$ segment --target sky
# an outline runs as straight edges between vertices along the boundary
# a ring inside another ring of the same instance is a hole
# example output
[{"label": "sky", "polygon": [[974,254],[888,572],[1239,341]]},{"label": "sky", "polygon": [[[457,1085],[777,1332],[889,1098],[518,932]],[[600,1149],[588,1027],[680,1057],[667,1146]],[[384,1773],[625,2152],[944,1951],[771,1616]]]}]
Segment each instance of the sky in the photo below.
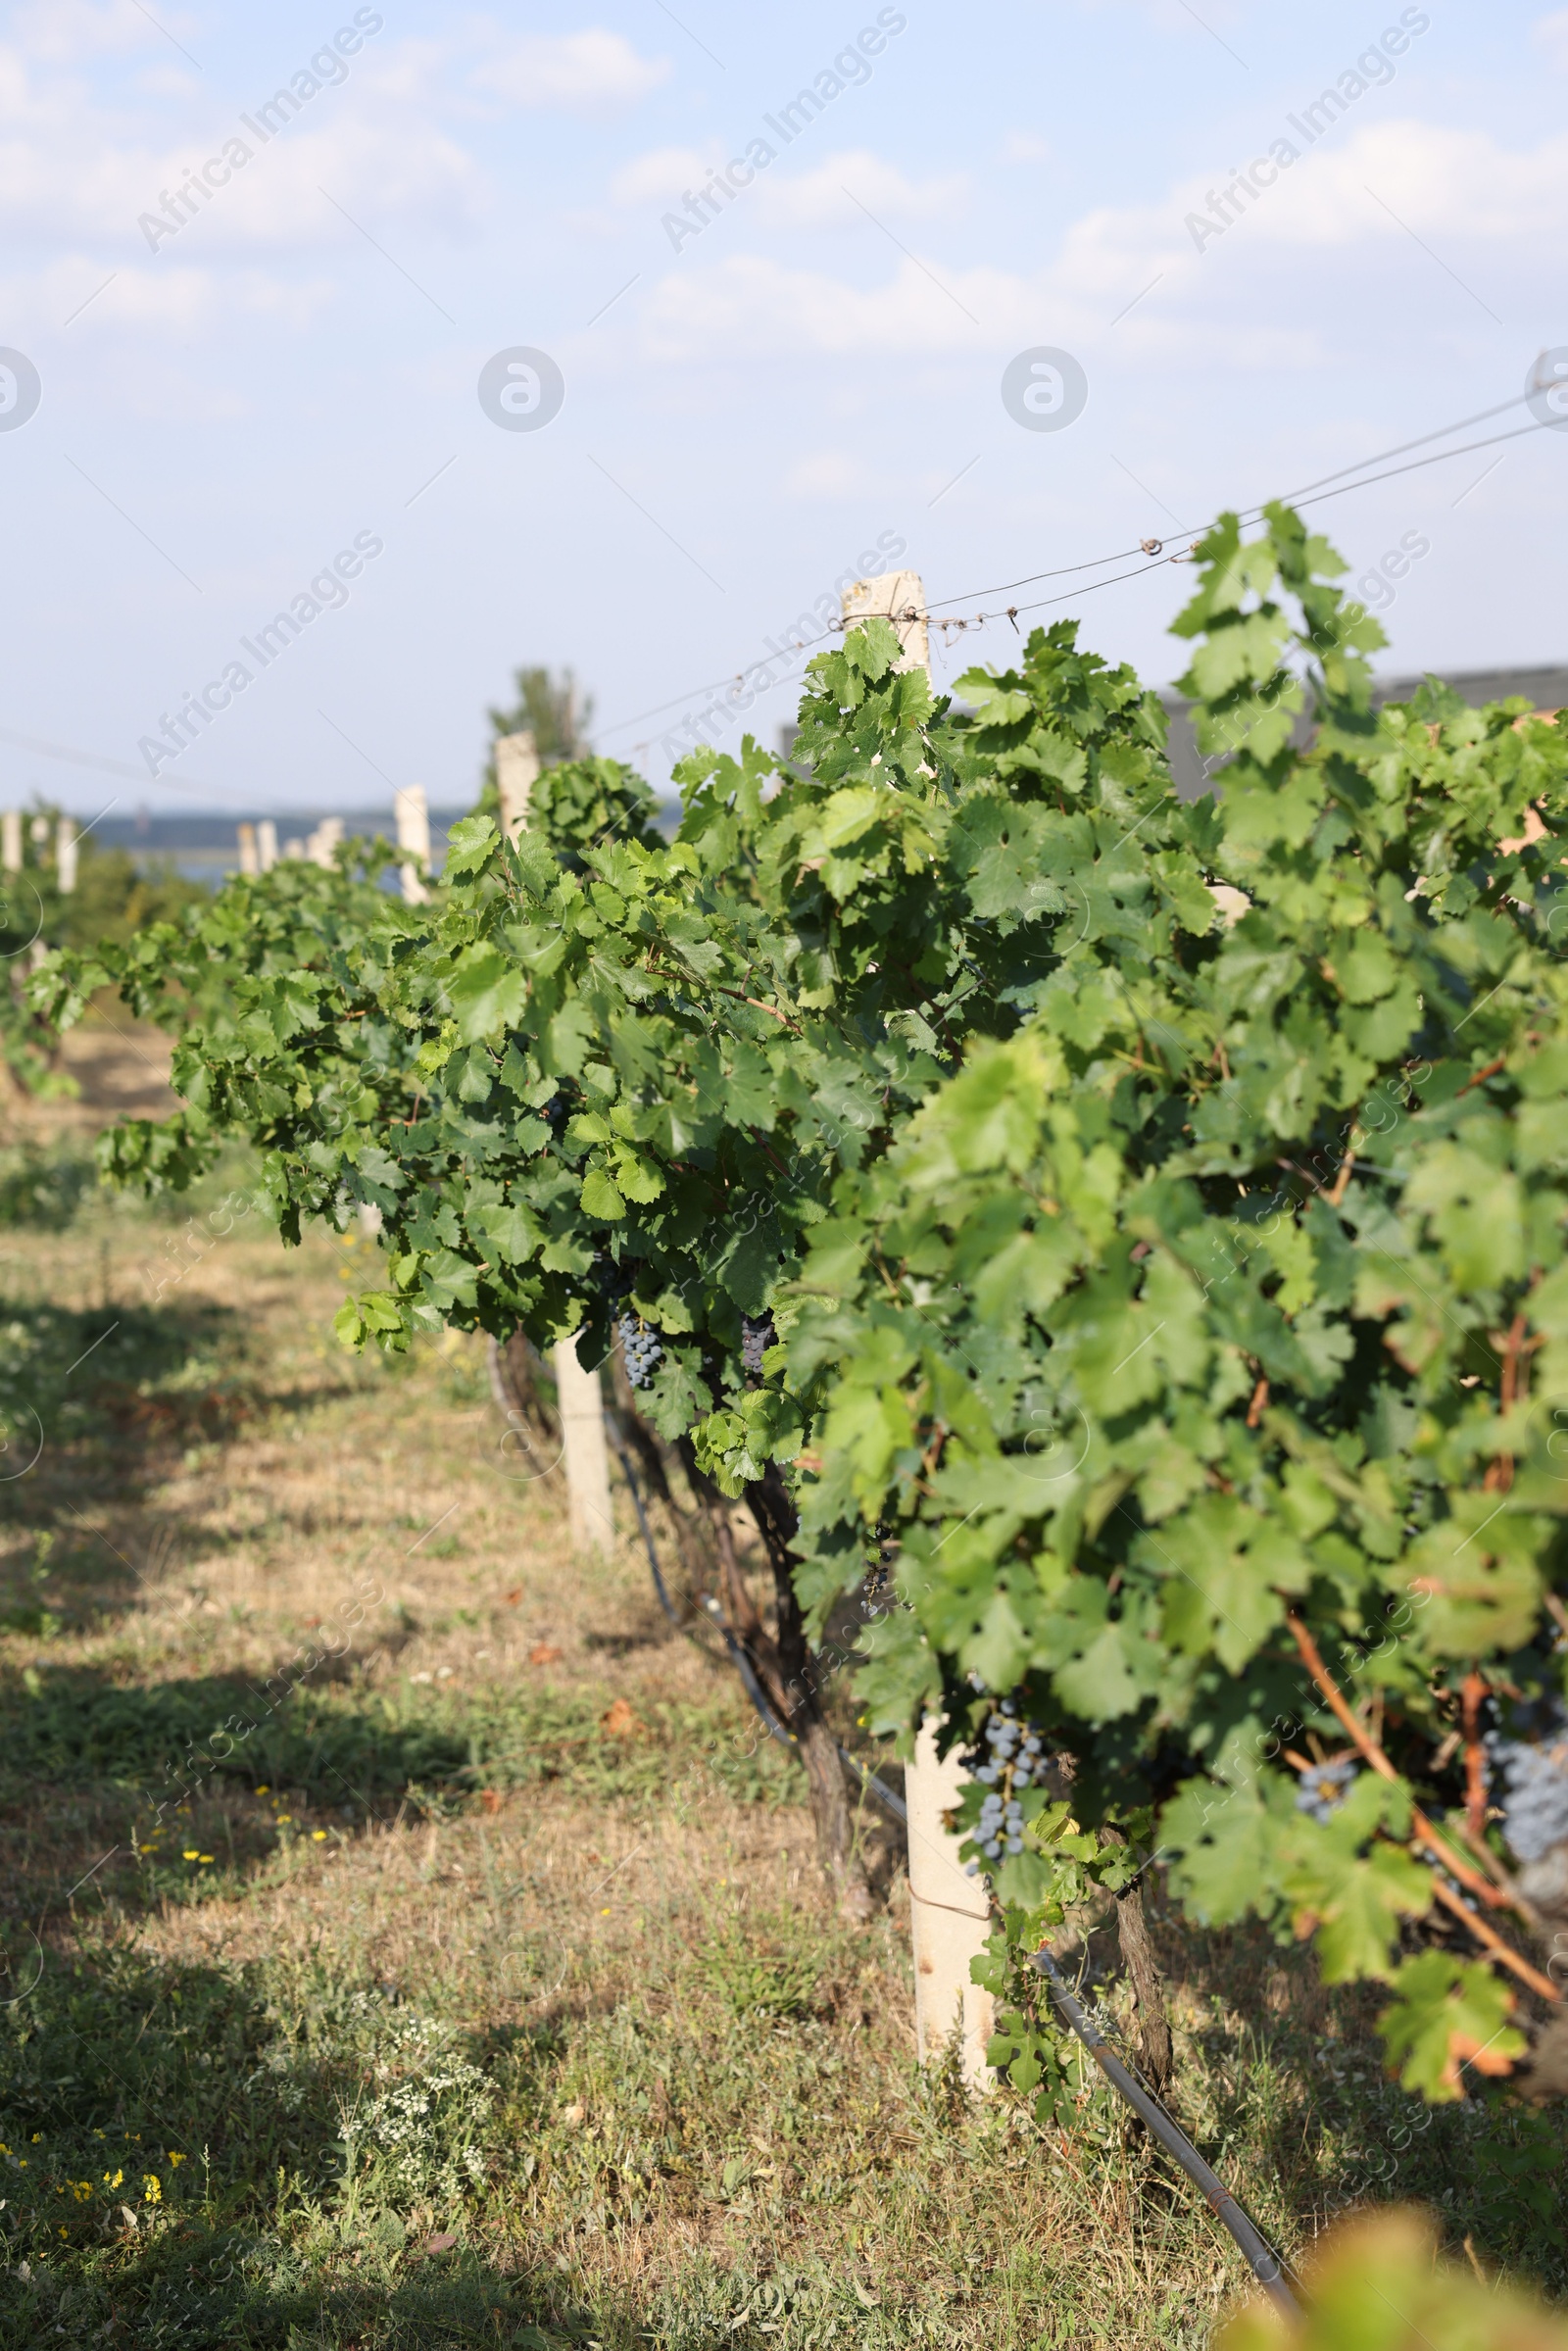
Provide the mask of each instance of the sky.
[{"label": "sky", "polygon": [[1008,657],[1021,627],[1081,612],[1084,642],[1163,686],[1185,661],[1167,627],[1192,585],[1167,549],[1218,512],[1297,490],[1402,444],[1473,449],[1313,506],[1388,632],[1387,671],[1568,661],[1568,395],[1521,396],[1568,362],[1568,8],[1275,0],[992,0],[984,9],[863,0],[624,0],[486,10],[338,0],[24,0],[0,15],[0,510],[4,532],[0,806],[43,796],[78,812],[279,808],[350,814],[416,781],[445,808],[474,795],[495,705],[519,662],[569,666],[594,702],[593,742],[663,784],[686,744],[777,738],[800,689],[792,637],[827,628],[845,583],[866,571],[911,568],[932,612],[985,623],[934,632],[938,682]]}]

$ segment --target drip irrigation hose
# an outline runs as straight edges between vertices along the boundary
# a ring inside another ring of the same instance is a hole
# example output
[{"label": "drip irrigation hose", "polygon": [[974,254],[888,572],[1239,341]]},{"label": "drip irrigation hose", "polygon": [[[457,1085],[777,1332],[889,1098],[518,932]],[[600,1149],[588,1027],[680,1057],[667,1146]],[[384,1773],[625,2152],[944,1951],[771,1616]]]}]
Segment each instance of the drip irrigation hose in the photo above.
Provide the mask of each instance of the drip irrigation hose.
[{"label": "drip irrigation hose", "polygon": [[639,1486],[633,1471],[628,1451],[614,1418],[607,1412],[606,1423],[612,1446],[628,1486],[639,1527],[649,1560],[657,1595],[663,1611],[670,1622],[680,1627],[681,1620],[666,1589]]},{"label": "drip irrigation hose", "polygon": [[1072,1992],[1050,1953],[1043,1947],[1031,1955],[1031,1964],[1045,1977],[1056,2007],[1111,2082],[1197,2185],[1244,2254],[1256,2278],[1277,2307],[1289,2318],[1299,2319],[1300,2309],[1285,2280],[1283,2266],[1252,2222],[1161,2105],[1115,2055]]},{"label": "drip irrigation hose", "polygon": [[838,1749],[843,1764],[858,1778],[865,1792],[881,1804],[890,1815],[904,1826],[907,1826],[907,1807],[906,1801],[841,1744]]},{"label": "drip irrigation hose", "polygon": [[[753,1704],[768,1735],[791,1752],[798,1752],[798,1741],[780,1720],[761,1688],[749,1655],[730,1627],[720,1617],[716,1601],[709,1601],[710,1614]],[[671,1599],[661,1567],[654,1537],[629,1453],[612,1415],[607,1414],[607,1426],[612,1446],[628,1486],[660,1604],[669,1621],[682,1631],[687,1629]],[[907,1824],[906,1801],[840,1744],[837,1750],[845,1767],[858,1777],[864,1791],[880,1803],[896,1820]]]}]

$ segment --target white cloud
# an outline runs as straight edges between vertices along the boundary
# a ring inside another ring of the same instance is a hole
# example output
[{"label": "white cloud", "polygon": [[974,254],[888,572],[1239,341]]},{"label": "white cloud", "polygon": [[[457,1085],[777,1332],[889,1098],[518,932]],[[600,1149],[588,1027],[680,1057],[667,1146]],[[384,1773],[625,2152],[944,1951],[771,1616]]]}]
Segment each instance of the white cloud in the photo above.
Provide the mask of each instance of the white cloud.
[{"label": "white cloud", "polygon": [[785,177],[772,169],[756,180],[757,202],[769,219],[793,227],[821,227],[863,220],[862,206],[873,214],[906,220],[937,218],[956,212],[967,198],[968,182],[962,173],[913,182],[896,166],[861,148],[830,156],[811,171]]},{"label": "white cloud", "polygon": [[990,267],[943,271],[948,294],[912,260],[902,263],[891,280],[870,289],[853,285],[819,271],[790,269],[760,256],[740,254],[708,269],[687,268],[664,277],[651,290],[641,320],[651,358],[671,362],[754,356],[784,349],[840,355],[864,352],[939,352],[988,347],[999,340],[1022,340],[1038,319],[1037,298],[1026,281]]},{"label": "white cloud", "polygon": [[28,275],[8,280],[3,295],[9,312],[67,331],[72,344],[108,325],[158,326],[188,332],[209,315],[220,289],[211,270],[190,267],[160,271],[152,269],[123,268],[112,274],[98,262],[74,255]]},{"label": "white cloud", "polygon": [[176,149],[118,144],[92,136],[93,123],[74,124],[69,116],[56,134],[0,142],[0,204],[11,223],[56,243],[100,234],[144,246],[138,220],[179,190],[190,167],[220,148],[222,136],[240,133],[251,156],[172,237],[145,248],[164,261],[200,259],[234,245],[318,245],[338,242],[355,233],[320,194],[324,186],[353,219],[370,224],[393,220],[452,233],[468,228],[483,203],[482,175],[467,153],[426,119],[377,105],[357,113],[349,96],[330,114],[294,121],[264,147],[234,122],[214,136],[210,151],[185,143]]},{"label": "white cloud", "polygon": [[613,174],[609,186],[612,203],[630,208],[678,201],[684,190],[702,186],[715,167],[714,158],[705,158],[695,149],[687,147],[665,147],[636,157]]},{"label": "white cloud", "polygon": [[13,49],[0,47],[0,119],[24,119],[31,112],[33,101],[26,68],[21,55]]},{"label": "white cloud", "polygon": [[268,317],[293,327],[307,326],[333,297],[336,288],[325,279],[286,280],[257,269],[215,271],[202,266],[125,267],[107,273],[100,262],[78,255],[61,258],[40,270],[0,281],[0,303],[6,315],[25,322],[24,332],[40,328],[66,331],[73,343],[109,329],[173,328],[185,336],[242,314]]},{"label": "white cloud", "polygon": [[1309,149],[1233,217],[1221,234],[1195,236],[1187,218],[1210,215],[1210,198],[1224,193],[1228,173],[1184,181],[1155,203],[1095,210],[1073,224],[1048,276],[1054,290],[1102,323],[1157,276],[1163,280],[1137,324],[1181,300],[1189,316],[1216,270],[1244,266],[1249,254],[1354,249],[1365,264],[1398,248],[1425,269],[1437,269],[1414,252],[1407,230],[1428,241],[1468,279],[1472,272],[1555,266],[1559,223],[1568,195],[1568,137],[1553,138],[1533,149],[1507,149],[1482,131],[1406,120],[1368,123],[1338,146]]},{"label": "white cloud", "polygon": [[552,106],[584,110],[632,103],[668,78],[671,69],[667,58],[643,59],[622,35],[597,27],[571,34],[527,36],[477,69],[473,77],[477,85],[518,106]]},{"label": "white cloud", "polygon": [[368,48],[353,62],[354,86],[358,95],[372,93],[379,102],[399,101],[428,114],[440,71],[450,61],[451,51],[446,44],[426,39],[405,38],[391,48]]},{"label": "white cloud", "polygon": [[[27,0],[11,14],[11,34],[26,53],[54,64],[75,62],[92,56],[122,52],[159,41],[159,27],[129,0],[104,0],[101,6],[90,0]],[[186,29],[177,15],[165,12],[171,34]]]},{"label": "white cloud", "polygon": [[1561,9],[1536,21],[1532,27],[1532,36],[1547,55],[1552,65],[1559,70],[1568,70],[1568,9]]},{"label": "white cloud", "polygon": [[133,85],[137,91],[152,97],[179,100],[195,100],[202,96],[202,86],[198,76],[188,69],[175,64],[153,63],[135,74]]},{"label": "white cloud", "polygon": [[[444,52],[428,43],[407,42],[364,58],[343,83],[318,90],[265,140],[241,123],[238,111],[214,113],[195,136],[174,129],[163,96],[174,68],[161,57],[134,73],[131,88],[157,76],[159,96],[143,89],[138,111],[111,113],[93,104],[67,76],[40,68],[31,81],[20,53],[0,47],[0,210],[11,231],[50,250],[100,237],[113,240],[111,250],[188,261],[215,258],[226,247],[265,244],[321,245],[354,233],[318,192],[324,185],[353,218],[372,227],[380,220],[450,234],[467,232],[486,202],[485,176],[464,146],[444,129],[430,90]],[[237,138],[250,154],[185,221],[173,239],[147,246],[140,216],[158,213],[189,176]],[[265,85],[245,94],[253,112],[269,98]]]},{"label": "white cloud", "polygon": [[1255,208],[1262,232],[1281,241],[1329,245],[1360,241],[1370,228],[1401,233],[1368,195],[1372,189],[1413,229],[1472,239],[1557,246],[1563,202],[1568,196],[1568,137],[1553,138],[1533,149],[1507,149],[1485,132],[1406,119],[1369,124],[1341,148],[1305,157],[1283,175],[1277,194],[1283,201]]},{"label": "white cloud", "polygon": [[[1252,367],[1320,366],[1344,307],[1328,301],[1348,253],[1356,256],[1356,306],[1385,304],[1390,288],[1431,285],[1432,298],[1465,307],[1467,286],[1488,309],[1504,310],[1499,283],[1555,267],[1560,220],[1568,207],[1568,134],[1511,148],[1484,129],[1405,119],[1372,122],[1305,151],[1200,251],[1185,221],[1225,187],[1227,174],[1179,182],[1157,202],[1094,209],[1071,225],[1051,262],[1038,272],[1016,274],[975,257],[955,263],[920,248],[939,284],[911,258],[872,287],[750,253],[723,252],[717,222],[643,299],[639,320],[647,357],[662,365],[780,352],[950,354],[1052,341],[1090,351],[1110,331],[1144,354]],[[725,215],[730,242],[744,221],[829,220],[841,186],[880,189],[862,199],[873,213],[902,206],[944,218],[962,194],[962,182],[910,182],[867,153],[832,159],[794,183],[763,174]],[[1279,269],[1282,251],[1313,278],[1301,277],[1293,318],[1238,297],[1238,279]],[[685,174],[695,152],[667,150],[663,160],[643,159],[649,195],[659,171]],[[1458,273],[1460,286],[1442,276],[1439,260]],[[1418,252],[1409,232],[1431,246],[1433,259]]]},{"label": "white cloud", "polygon": [[1002,156],[1004,161],[1021,162],[1036,162],[1049,160],[1052,152],[1048,144],[1036,135],[1015,130],[1006,134],[1002,147]]},{"label": "white cloud", "polygon": [[[711,268],[697,269],[689,257],[651,289],[635,324],[643,355],[650,365],[715,365],[812,352],[833,358],[889,356],[945,362],[970,355],[1006,356],[1028,345],[1056,342],[1083,354],[1092,371],[1116,307],[1103,282],[1070,284],[1059,268],[1028,278],[982,264],[966,269],[939,264],[940,285],[912,259],[901,263],[889,279],[868,287],[755,255],[730,256]],[[1175,317],[1141,313],[1115,333],[1150,365],[1271,368],[1298,373],[1322,362],[1322,332],[1312,325],[1261,323],[1247,315],[1199,308],[1189,301]],[[1205,282],[1195,256],[1188,256],[1195,281]]]},{"label": "white cloud", "polygon": [[286,133],[251,160],[201,218],[181,233],[192,240],[205,229],[220,243],[238,241],[307,245],[357,239],[355,230],[321,194],[323,189],[358,222],[399,221],[458,234],[468,228],[484,206],[480,170],[462,146],[425,121],[397,119],[368,108],[363,116],[345,112],[314,131]]},{"label": "white cloud", "polygon": [[[958,212],[968,200],[968,180],[960,173],[917,182],[867,149],[831,154],[810,171],[785,175],[775,169],[764,170],[729,200],[752,220],[792,228],[835,227],[863,221],[865,213],[902,220],[930,219]],[[611,202],[624,208],[679,206],[686,193],[705,189],[721,159],[685,146],[653,150],[622,167],[610,183]]]}]

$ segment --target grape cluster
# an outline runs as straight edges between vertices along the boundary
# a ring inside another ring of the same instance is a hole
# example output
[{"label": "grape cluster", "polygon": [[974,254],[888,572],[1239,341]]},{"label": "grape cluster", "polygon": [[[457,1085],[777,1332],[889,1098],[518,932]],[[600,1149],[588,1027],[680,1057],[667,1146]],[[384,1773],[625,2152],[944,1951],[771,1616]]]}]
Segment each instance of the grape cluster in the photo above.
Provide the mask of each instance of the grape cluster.
[{"label": "grape cluster", "polygon": [[1327,1763],[1312,1765],[1302,1772],[1296,1799],[1296,1808],[1308,1814],[1321,1824],[1326,1824],[1344,1801],[1349,1785],[1358,1774],[1353,1757],[1344,1756]]},{"label": "grape cluster", "polygon": [[[1042,1780],[1048,1762],[1043,1741],[1035,1728],[1018,1718],[1014,1701],[1004,1698],[984,1726],[984,1746],[966,1758],[973,1776],[987,1790],[973,1836],[987,1859],[995,1863],[1004,1854],[1021,1853],[1024,1817],[1017,1791]],[[981,1864],[971,1860],[965,1867],[970,1876],[978,1875]]]},{"label": "grape cluster", "polygon": [[1494,1776],[1501,1777],[1506,1788],[1506,1801],[1500,1805],[1502,1831],[1515,1855],[1526,1864],[1539,1861],[1555,1846],[1568,1840],[1568,1712],[1558,1700],[1551,1706],[1539,1743],[1491,1733],[1486,1741]]},{"label": "grape cluster", "polygon": [[635,1390],[647,1385],[663,1352],[662,1341],[658,1332],[636,1315],[622,1312],[617,1321],[629,1385]]},{"label": "grape cluster", "polygon": [[756,1319],[743,1314],[742,1327],[741,1353],[743,1368],[750,1384],[760,1384],[763,1374],[762,1356],[765,1349],[777,1342],[771,1314]]}]

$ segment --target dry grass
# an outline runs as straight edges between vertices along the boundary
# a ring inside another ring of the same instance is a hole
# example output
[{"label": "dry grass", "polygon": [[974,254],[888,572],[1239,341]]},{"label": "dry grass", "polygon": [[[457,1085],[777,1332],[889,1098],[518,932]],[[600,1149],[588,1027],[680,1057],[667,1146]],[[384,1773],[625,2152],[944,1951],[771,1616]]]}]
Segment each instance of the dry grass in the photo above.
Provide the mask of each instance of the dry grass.
[{"label": "dry grass", "polygon": [[[383,2346],[468,2342],[710,2345],[1200,2343],[1241,2276],[1227,2240],[1097,2095],[1073,2134],[1042,2133],[1009,2098],[970,2110],[950,2081],[914,2068],[903,1873],[882,1842],[887,1908],[868,1930],[842,1926],[824,1898],[794,1767],[761,1739],[726,1668],[665,1623],[630,1541],[608,1562],[573,1557],[557,1481],[516,1481],[475,1342],[449,1338],[393,1366],[345,1356],[327,1326],[370,1245],[317,1237],[290,1255],[216,1183],[175,1218],[98,1201],[62,1232],[7,1235],[0,1368],[16,1445],[29,1397],[44,1432],[37,1465],[0,1490],[0,1816],[12,2005],[0,2011],[2,2342]],[[1422,2192],[1489,2256],[1561,2273],[1560,2142],[1553,2127],[1468,2110],[1415,2128],[1378,2072],[1364,2003],[1325,1995],[1298,1957],[1253,1938],[1167,1939],[1188,2124],[1282,2240],[1297,2246],[1336,2198]],[[110,1098],[145,1077],[103,1053],[94,1082]]]}]

